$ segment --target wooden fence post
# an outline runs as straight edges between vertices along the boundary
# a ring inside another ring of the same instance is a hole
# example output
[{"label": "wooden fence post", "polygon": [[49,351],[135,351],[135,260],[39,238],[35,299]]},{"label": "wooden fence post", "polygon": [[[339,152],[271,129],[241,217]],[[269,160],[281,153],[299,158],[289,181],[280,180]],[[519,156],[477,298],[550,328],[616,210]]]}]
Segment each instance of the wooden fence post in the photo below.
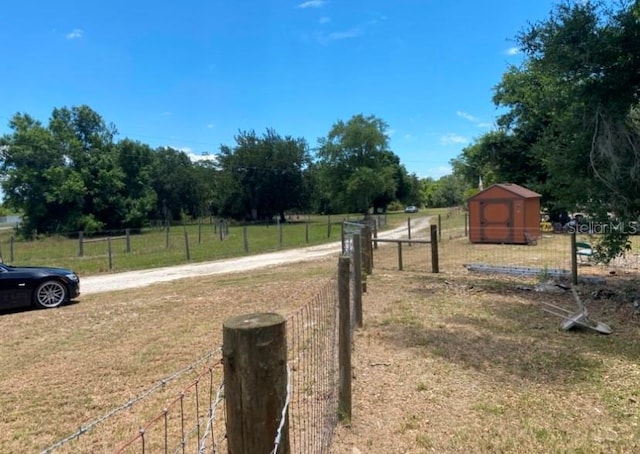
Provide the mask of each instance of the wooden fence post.
[{"label": "wooden fence post", "polygon": [[107,245],[108,265],[108,269],[111,270],[112,270],[113,263],[112,262],[112,252],[111,237],[107,237]]},{"label": "wooden fence post", "polygon": [[[281,315],[272,313],[261,313],[236,316],[223,322],[223,344],[222,349],[224,376],[228,452],[236,454],[274,453],[285,454],[290,453],[288,410],[282,423],[282,414],[287,401],[287,349],[285,320]],[[275,439],[281,426],[280,442],[275,452]]]},{"label": "wooden fence post", "polygon": [[338,344],[339,366],[338,416],[341,421],[348,422],[351,420],[352,410],[352,400],[351,381],[352,377],[351,358],[351,332],[349,275],[350,273],[350,259],[347,255],[339,257],[338,276],[339,323],[339,340]]},{"label": "wooden fence post", "polygon": [[398,265],[399,271],[402,271],[403,269],[403,264],[402,245],[402,241],[398,241]]},{"label": "wooden fence post", "polygon": [[353,243],[353,254],[354,260],[353,264],[354,272],[354,305],[355,325],[361,328],[363,325],[362,302],[363,287],[362,276],[362,269],[363,265],[362,256],[362,238],[360,234],[354,234],[352,239]]},{"label": "wooden fence post", "polygon": [[131,252],[131,244],[130,229],[128,228],[125,229],[126,248],[126,252],[129,253]]},{"label": "wooden fence post", "polygon": [[168,221],[167,222],[165,228],[165,249],[168,249],[169,247],[169,233],[170,229]]},{"label": "wooden fence post", "polygon": [[438,227],[435,225],[430,225],[430,237],[431,253],[432,269],[432,273],[439,273],[439,266],[438,243]]},{"label": "wooden fence post", "polygon": [[186,227],[187,226],[184,226],[184,230],[185,248],[187,261],[189,261],[191,260],[189,244],[188,233]]},{"label": "wooden fence post", "polygon": [[331,236],[331,217],[332,216],[328,215],[327,222],[327,238],[330,238]]},{"label": "wooden fence post", "polygon": [[249,252],[248,233],[247,226],[244,226],[243,229],[243,243],[245,252]]},{"label": "wooden fence post", "polygon": [[364,270],[367,275],[372,274],[373,270],[373,260],[374,258],[373,253],[372,230],[369,225],[365,225],[362,229],[362,250],[364,257],[363,266],[364,264]]},{"label": "wooden fence post", "polygon": [[278,217],[278,225],[279,245],[280,250],[283,246],[283,226]]},{"label": "wooden fence post", "polygon": [[411,218],[409,217],[408,216],[407,221],[408,238],[410,241],[411,237]]},{"label": "wooden fence post", "polygon": [[309,241],[309,220],[307,219],[305,223],[305,243],[308,243]]},{"label": "wooden fence post", "polygon": [[83,231],[80,231],[79,234],[78,238],[79,242],[78,256],[81,257],[85,256],[84,255],[83,244]]}]

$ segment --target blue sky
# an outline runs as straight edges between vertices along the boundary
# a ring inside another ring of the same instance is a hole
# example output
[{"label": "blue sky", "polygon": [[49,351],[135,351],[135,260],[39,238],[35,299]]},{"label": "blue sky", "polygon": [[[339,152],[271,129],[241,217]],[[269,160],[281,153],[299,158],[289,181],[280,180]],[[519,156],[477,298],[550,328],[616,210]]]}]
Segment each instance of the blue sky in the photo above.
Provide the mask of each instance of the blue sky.
[{"label": "blue sky", "polygon": [[17,112],[28,113],[46,124],[53,108],[87,104],[119,129],[119,139],[127,137],[156,146],[172,146],[199,157],[203,152],[215,153],[221,144],[233,145],[238,130],[254,130],[260,133],[271,127],[281,134],[306,138],[312,149],[338,119],[347,120],[355,114],[375,115],[389,124],[390,145],[410,173],[437,178],[449,172],[449,163],[463,148],[492,127],[497,111],[491,101],[492,91],[509,65],[519,63],[513,38],[530,22],[545,19],[556,2],[544,0],[341,0],[131,1],[24,0],[4,3],[0,17],[0,39],[3,48],[0,63],[0,135],[9,132],[7,121]]}]

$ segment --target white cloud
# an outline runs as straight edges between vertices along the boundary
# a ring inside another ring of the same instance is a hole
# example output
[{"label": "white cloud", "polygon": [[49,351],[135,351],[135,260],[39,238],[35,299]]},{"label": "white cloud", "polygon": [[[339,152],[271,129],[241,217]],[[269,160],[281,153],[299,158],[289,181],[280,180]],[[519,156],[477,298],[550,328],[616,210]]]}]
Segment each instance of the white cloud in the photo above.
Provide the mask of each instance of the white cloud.
[{"label": "white cloud", "polygon": [[166,117],[173,115],[172,114],[172,112],[168,111],[165,111],[161,114]]},{"label": "white cloud", "polygon": [[466,112],[462,111],[458,111],[456,112],[458,116],[472,122],[477,123],[479,120],[477,118],[470,114]]},{"label": "white cloud", "polygon": [[297,5],[297,8],[319,8],[323,6],[327,3],[326,2],[325,0],[309,0],[304,2]]},{"label": "white cloud", "polygon": [[207,152],[203,152],[199,155],[192,152],[188,153],[186,153],[192,162],[210,161],[214,162],[217,161],[217,156],[214,154]]},{"label": "white cloud", "polygon": [[520,53],[520,49],[516,47],[514,47],[507,49],[505,52],[507,55],[512,56],[516,55]]},{"label": "white cloud", "polygon": [[462,136],[452,133],[448,133],[440,138],[440,143],[443,145],[461,144],[465,144],[469,142],[468,139]]},{"label": "white cloud", "polygon": [[329,17],[324,16],[319,19],[319,24],[327,24],[331,22],[331,18]]},{"label": "white cloud", "polygon": [[412,135],[410,134],[406,134],[402,137],[406,140],[410,140],[412,137]]},{"label": "white cloud", "polygon": [[456,113],[459,117],[469,121],[473,123],[477,126],[481,128],[487,128],[491,127],[491,123],[485,122],[474,116],[466,112],[462,111],[457,111]]},{"label": "white cloud", "polygon": [[212,123],[210,123],[205,126],[209,129],[212,129],[216,126]]},{"label": "white cloud", "polygon": [[387,135],[390,137],[392,137],[396,132],[396,130],[394,129],[390,129],[387,131]]},{"label": "white cloud", "polygon": [[362,34],[362,30],[357,28],[349,30],[340,32],[334,32],[327,35],[327,36],[330,41],[356,38]]},{"label": "white cloud", "polygon": [[448,175],[452,173],[452,168],[449,166],[439,166],[439,167],[427,169],[426,171],[426,175],[422,176],[423,178],[426,177],[430,177],[437,180],[438,179],[446,175]]},{"label": "white cloud", "polygon": [[73,29],[71,32],[66,35],[66,38],[70,40],[78,39],[82,38],[83,34],[84,33],[82,29]]}]

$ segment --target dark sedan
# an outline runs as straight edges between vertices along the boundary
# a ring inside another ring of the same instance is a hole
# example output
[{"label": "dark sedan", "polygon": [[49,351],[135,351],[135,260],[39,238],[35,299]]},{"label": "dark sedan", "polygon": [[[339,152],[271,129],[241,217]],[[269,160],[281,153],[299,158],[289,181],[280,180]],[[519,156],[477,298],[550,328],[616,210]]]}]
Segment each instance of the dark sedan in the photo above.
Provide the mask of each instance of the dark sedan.
[{"label": "dark sedan", "polygon": [[71,270],[62,268],[25,266],[12,266],[0,263],[0,309],[4,309],[28,306],[34,306],[38,308],[54,308],[80,295],[80,286],[79,277]]}]

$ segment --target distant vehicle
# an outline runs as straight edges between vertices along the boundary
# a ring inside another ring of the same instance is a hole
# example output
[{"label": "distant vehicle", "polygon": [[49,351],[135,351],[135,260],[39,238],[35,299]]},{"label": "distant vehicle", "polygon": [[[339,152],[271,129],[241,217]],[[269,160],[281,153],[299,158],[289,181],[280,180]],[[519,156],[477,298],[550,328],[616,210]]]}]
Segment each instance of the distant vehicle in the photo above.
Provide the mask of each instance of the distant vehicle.
[{"label": "distant vehicle", "polygon": [[416,213],[419,211],[417,206],[406,206],[404,210],[405,213]]},{"label": "distant vehicle", "polygon": [[44,309],[57,307],[66,302],[80,295],[80,284],[78,275],[71,270],[62,268],[25,266],[18,267],[0,263],[0,309],[7,309],[20,307],[33,306]]}]

